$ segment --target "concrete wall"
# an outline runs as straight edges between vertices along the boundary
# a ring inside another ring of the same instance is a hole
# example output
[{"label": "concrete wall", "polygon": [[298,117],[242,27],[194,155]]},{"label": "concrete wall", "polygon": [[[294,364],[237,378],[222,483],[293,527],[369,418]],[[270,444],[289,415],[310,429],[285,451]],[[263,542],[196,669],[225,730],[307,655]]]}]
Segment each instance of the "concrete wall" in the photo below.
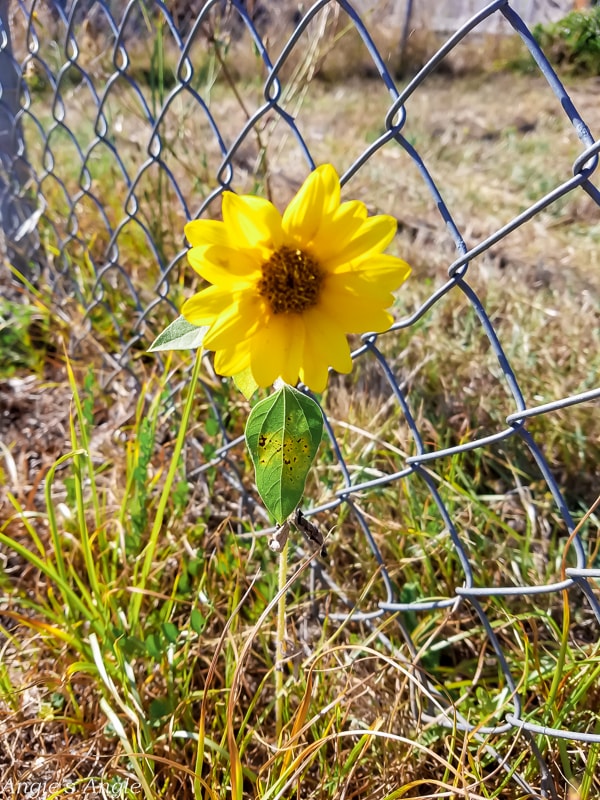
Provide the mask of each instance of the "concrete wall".
[{"label": "concrete wall", "polygon": [[[488,0],[445,0],[441,2],[434,0],[415,0],[410,21],[414,25],[422,25],[438,32],[448,33],[454,31],[470,18],[488,5]],[[575,0],[512,0],[510,5],[524,20],[528,25],[560,19],[582,3]],[[510,26],[504,22],[501,14],[495,12],[479,29],[488,33],[494,32],[511,31]],[[398,0],[398,5],[408,5],[407,0]]]}]

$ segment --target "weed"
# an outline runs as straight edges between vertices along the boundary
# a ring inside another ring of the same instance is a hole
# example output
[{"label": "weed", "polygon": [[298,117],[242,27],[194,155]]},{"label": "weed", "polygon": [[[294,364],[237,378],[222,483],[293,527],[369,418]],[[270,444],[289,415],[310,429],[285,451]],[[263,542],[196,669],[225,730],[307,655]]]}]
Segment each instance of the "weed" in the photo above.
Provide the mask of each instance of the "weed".
[{"label": "weed", "polygon": [[35,302],[25,304],[12,301],[5,297],[0,297],[0,378],[7,378],[19,371],[25,370],[37,374],[43,373],[44,362],[52,346],[48,340],[49,313],[42,304]]},{"label": "weed", "polygon": [[600,10],[597,6],[589,9],[571,12],[556,22],[536,25],[533,30],[534,36],[550,60],[560,67],[572,74],[587,76],[600,74]]}]

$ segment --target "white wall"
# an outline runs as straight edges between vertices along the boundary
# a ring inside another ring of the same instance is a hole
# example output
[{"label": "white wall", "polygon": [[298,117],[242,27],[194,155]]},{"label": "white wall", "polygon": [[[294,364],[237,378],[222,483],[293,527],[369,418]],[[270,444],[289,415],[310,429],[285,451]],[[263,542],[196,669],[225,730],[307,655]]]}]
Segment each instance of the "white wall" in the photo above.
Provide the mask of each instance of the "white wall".
[{"label": "white wall", "polygon": [[[374,18],[387,19],[390,23],[401,27],[412,5],[410,20],[411,27],[421,27],[443,33],[452,33],[474,15],[489,5],[489,0],[411,0],[372,0],[354,0],[354,5],[367,21]],[[528,25],[560,19],[579,5],[586,4],[575,0],[511,0],[510,5],[524,20]],[[496,12],[477,29],[487,32],[498,32],[511,30],[500,13]]]}]

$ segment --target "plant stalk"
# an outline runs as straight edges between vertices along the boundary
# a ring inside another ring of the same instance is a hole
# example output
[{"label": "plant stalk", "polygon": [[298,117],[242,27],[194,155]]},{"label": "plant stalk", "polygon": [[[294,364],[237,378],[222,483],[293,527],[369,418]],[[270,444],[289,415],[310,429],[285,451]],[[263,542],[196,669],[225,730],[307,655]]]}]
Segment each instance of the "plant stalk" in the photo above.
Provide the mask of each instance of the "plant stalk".
[{"label": "plant stalk", "polygon": [[276,735],[278,744],[281,744],[281,738],[283,727],[284,693],[284,668],[286,632],[286,594],[285,589],[288,567],[288,552],[289,544],[287,540],[280,553],[278,579],[278,590],[280,594],[278,605],[276,637],[275,684],[275,701]]}]

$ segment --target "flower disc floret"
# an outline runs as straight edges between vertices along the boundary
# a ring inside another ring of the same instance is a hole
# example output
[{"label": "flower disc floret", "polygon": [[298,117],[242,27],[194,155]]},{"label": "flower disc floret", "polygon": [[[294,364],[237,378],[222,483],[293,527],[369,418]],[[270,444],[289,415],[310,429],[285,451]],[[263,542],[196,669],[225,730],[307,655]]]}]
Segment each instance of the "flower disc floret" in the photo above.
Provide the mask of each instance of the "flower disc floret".
[{"label": "flower disc floret", "polygon": [[191,324],[209,326],[203,346],[215,352],[215,369],[221,375],[235,375],[249,367],[258,386],[268,386],[279,378],[292,385],[300,380],[316,392],[325,388],[329,367],[346,374],[353,366],[346,334],[385,331],[393,320],[387,310],[394,302],[393,293],[410,274],[410,267],[401,259],[383,254],[396,232],[396,219],[386,215],[368,217],[364,204],[356,201],[340,202],[340,181],[332,165],[323,165],[314,169],[282,215],[269,201],[257,197],[223,192],[223,221],[197,220],[186,225],[186,236],[192,246],[187,256],[191,266],[211,285],[191,297],[181,309],[184,316]]},{"label": "flower disc floret", "polygon": [[323,272],[315,258],[299,249],[283,246],[274,252],[267,262],[262,265],[262,275],[257,285],[258,293],[267,303],[273,314],[292,313],[301,313],[316,305],[318,301],[324,276]]}]

